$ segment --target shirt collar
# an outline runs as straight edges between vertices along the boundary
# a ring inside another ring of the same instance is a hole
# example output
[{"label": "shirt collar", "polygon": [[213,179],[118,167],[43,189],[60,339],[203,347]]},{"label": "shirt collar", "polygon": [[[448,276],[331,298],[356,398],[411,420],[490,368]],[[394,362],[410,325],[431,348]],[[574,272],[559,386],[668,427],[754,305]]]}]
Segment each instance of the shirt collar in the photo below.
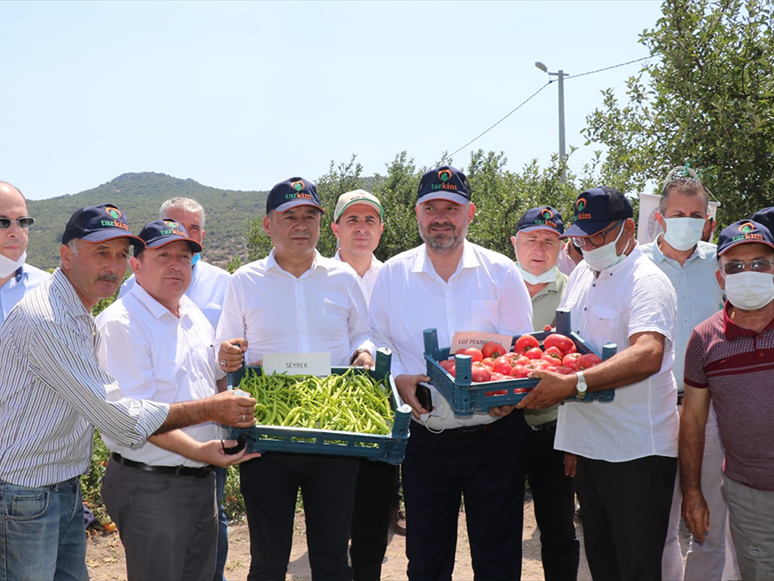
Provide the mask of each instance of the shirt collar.
[{"label": "shirt collar", "polygon": [[[368,269],[365,273],[371,272],[379,263],[378,259],[372,253],[371,257],[371,261]],[[340,249],[337,249],[333,259],[338,261],[343,262],[340,256]]]},{"label": "shirt collar", "polygon": [[753,337],[758,336],[764,332],[771,330],[774,330],[774,317],[760,333],[754,330],[741,327],[734,322],[730,316],[730,310],[732,306],[730,302],[726,301],[723,312],[724,334],[729,341],[733,341],[741,337]]},{"label": "shirt collar", "polygon": [[[281,272],[287,273],[277,262],[275,256],[275,250],[274,247],[267,258],[265,267],[265,271],[268,271],[272,269],[276,269]],[[309,269],[304,274],[314,271],[318,267],[328,270],[329,266],[324,260],[320,260],[322,257],[318,250],[315,249],[315,255],[312,263]]]},{"label": "shirt collar", "polygon": [[[475,268],[481,265],[472,245],[467,240],[463,240],[463,252],[459,264],[452,277],[463,269],[470,268]],[[437,274],[427,252],[427,245],[423,244],[420,251],[417,255],[412,270],[414,272],[425,272],[429,274]]]},{"label": "shirt collar", "polygon": [[[167,315],[176,316],[170,312],[168,308],[163,305],[154,298],[137,282],[130,291],[137,299],[151,314],[154,318],[158,320]],[[182,319],[185,311],[183,297],[181,297],[179,308],[180,319]]]},{"label": "shirt collar", "polygon": [[[698,241],[693,253],[688,258],[685,262],[689,262],[695,259],[706,259],[710,254],[714,259],[716,251],[716,245],[711,244]],[[663,238],[663,233],[659,233],[653,243],[653,261],[658,264],[659,263],[666,259],[672,260],[667,257],[660,249],[659,243]]]},{"label": "shirt collar", "polygon": [[87,310],[76,291],[74,287],[65,274],[58,267],[52,275],[50,288],[60,296],[65,307],[69,310],[75,312],[80,316],[85,315],[91,317],[91,313]]}]

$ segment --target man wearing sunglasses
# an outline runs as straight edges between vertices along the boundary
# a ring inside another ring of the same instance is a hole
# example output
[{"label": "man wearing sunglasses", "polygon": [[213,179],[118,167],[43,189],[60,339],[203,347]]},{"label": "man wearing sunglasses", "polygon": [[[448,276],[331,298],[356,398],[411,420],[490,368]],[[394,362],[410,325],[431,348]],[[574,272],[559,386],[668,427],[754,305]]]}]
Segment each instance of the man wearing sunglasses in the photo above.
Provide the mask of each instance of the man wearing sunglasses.
[{"label": "man wearing sunglasses", "polygon": [[697,541],[702,542],[714,526],[705,496],[707,492],[701,478],[706,426],[711,403],[714,409],[725,454],[723,487],[728,506],[729,523],[742,579],[749,580],[774,578],[774,475],[774,424],[771,419],[773,414],[774,368],[774,238],[768,228],[752,219],[732,223],[720,233],[717,251],[718,268],[717,278],[727,297],[724,309],[696,327],[689,340],[686,352],[685,385],[679,447],[683,518]]},{"label": "man wearing sunglasses", "polygon": [[[676,294],[668,278],[637,246],[632,208],[623,194],[610,187],[599,187],[581,193],[576,200],[573,225],[562,236],[574,238],[585,257],[570,276],[561,307],[571,309],[572,329],[599,351],[607,341],[617,344],[617,355],[592,368],[567,376],[541,370],[531,373],[542,381],[518,406],[539,410],[577,394],[579,401],[560,406],[554,447],[577,456],[576,473],[587,560],[594,580],[621,579],[661,579],[661,564],[677,467],[677,392],[672,373],[674,324],[676,313]],[[616,388],[614,402],[583,402],[586,392]],[[567,462],[565,470],[573,471],[572,462]]]},{"label": "man wearing sunglasses", "polygon": [[7,314],[23,297],[26,293],[48,278],[49,274],[33,266],[26,264],[26,251],[28,243],[28,230],[35,220],[28,216],[25,198],[18,189],[6,182],[0,181],[0,325],[4,320]]}]

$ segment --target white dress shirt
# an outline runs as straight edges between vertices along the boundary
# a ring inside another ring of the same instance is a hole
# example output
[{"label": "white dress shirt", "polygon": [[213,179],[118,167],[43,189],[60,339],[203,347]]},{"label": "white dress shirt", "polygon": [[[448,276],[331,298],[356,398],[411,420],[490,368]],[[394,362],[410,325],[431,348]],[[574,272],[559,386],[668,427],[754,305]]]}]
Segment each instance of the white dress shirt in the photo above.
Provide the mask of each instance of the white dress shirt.
[{"label": "white dress shirt", "polygon": [[329,352],[332,366],[348,366],[352,355],[358,349],[368,349],[373,356],[373,345],[369,339],[366,302],[356,274],[349,265],[322,256],[317,252],[311,267],[298,278],[282,269],[276,261],[273,249],[269,256],[241,267],[232,276],[217,331],[217,343],[237,337],[244,337],[249,342],[245,360],[250,364],[262,360],[265,353],[300,353]]},{"label": "white dress shirt", "polygon": [[0,286],[0,326],[13,307],[29,292],[41,283],[49,278],[50,274],[29,264],[23,264],[9,279],[4,285]]},{"label": "white dress shirt", "polygon": [[[200,260],[193,265],[191,282],[185,293],[205,315],[214,329],[216,329],[220,316],[225,295],[231,276],[227,271]],[[135,284],[135,278],[132,274],[123,284],[120,289],[119,298],[123,297]]]},{"label": "white dress shirt", "polygon": [[[483,332],[516,335],[532,332],[532,308],[529,294],[513,261],[502,255],[465,241],[459,265],[447,282],[437,274],[424,244],[394,257],[386,262],[378,275],[369,311],[369,320],[375,345],[392,349],[392,374],[426,374],[423,330],[436,327],[440,347],[449,347],[455,332]],[[456,418],[444,398],[436,393],[433,398],[436,408],[426,424],[435,431],[488,423],[496,419],[486,413],[477,413],[466,419]]]},{"label": "white dress shirt", "polygon": [[[111,305],[97,317],[96,322],[102,336],[99,352],[100,365],[118,380],[122,396],[168,403],[174,403],[201,399],[217,394],[216,377],[218,372],[214,342],[214,331],[205,316],[187,296],[181,297],[177,317],[145,291],[139,284],[135,284],[126,294]],[[203,464],[156,446],[148,441],[141,448],[130,449],[103,435],[107,447],[130,460],[158,466],[188,466],[197,467]],[[223,438],[222,427],[210,422],[187,427],[182,429],[194,439],[201,442]]]},{"label": "white dress shirt", "polygon": [[[383,265],[384,264],[380,261],[372,254],[371,264],[362,277],[358,276],[359,281],[367,304],[370,304],[370,301],[378,273]],[[333,258],[338,261],[345,262],[341,259],[340,250],[337,250]]]},{"label": "white dress shirt", "polygon": [[50,485],[68,480],[87,471],[91,460],[94,427],[127,446],[138,447],[163,424],[170,408],[167,404],[122,398],[117,381],[98,366],[97,353],[100,336],[91,313],[87,311],[67,277],[58,268],[52,276],[26,295],[11,312],[0,329],[0,463],[0,480],[30,487]]},{"label": "white dress shirt", "polygon": [[657,332],[665,337],[664,353],[659,371],[644,380],[617,388],[613,402],[574,402],[561,405],[559,411],[555,448],[593,459],[615,462],[622,462],[653,455],[676,457],[678,424],[676,384],[672,375],[673,353],[673,333],[676,308],[675,293],[666,275],[636,246],[624,260],[596,276],[583,260],[572,273],[561,306],[570,309],[572,329],[599,351],[607,341],[616,343],[619,353],[630,346],[629,337],[640,332]]},{"label": "white dress shirt", "polygon": [[724,304],[724,294],[717,281],[715,273],[718,269],[716,254],[718,248],[713,244],[699,241],[693,253],[683,264],[664,255],[658,245],[658,241],[664,237],[660,233],[656,241],[642,246],[642,252],[647,256],[667,275],[675,290],[677,299],[677,316],[674,333],[675,356],[673,370],[679,393],[684,391],[685,351],[693,328],[723,308]]}]

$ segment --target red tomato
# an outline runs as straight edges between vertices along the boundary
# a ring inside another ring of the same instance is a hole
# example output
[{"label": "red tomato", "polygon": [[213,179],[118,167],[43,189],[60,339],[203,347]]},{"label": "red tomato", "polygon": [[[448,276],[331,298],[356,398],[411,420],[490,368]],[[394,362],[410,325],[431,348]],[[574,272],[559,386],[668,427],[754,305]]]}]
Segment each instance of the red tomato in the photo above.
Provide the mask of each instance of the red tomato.
[{"label": "red tomato", "polygon": [[456,369],[455,361],[452,359],[447,359],[449,360],[439,361],[439,365],[448,373],[453,377],[455,377]]},{"label": "red tomato", "polygon": [[556,372],[557,368],[553,365],[549,365],[543,368],[546,371]]},{"label": "red tomato", "polygon": [[561,359],[564,355],[564,354],[558,347],[554,346],[550,346],[546,348],[545,347],[544,352],[545,354],[549,354],[555,357],[557,357]]},{"label": "red tomato", "polygon": [[472,348],[466,348],[460,349],[454,354],[459,355],[467,355],[471,357],[473,363],[477,362],[481,362],[483,359],[483,354],[479,349],[470,347]]},{"label": "red tomato", "polygon": [[516,361],[516,365],[517,364],[524,366],[529,364],[532,360],[524,355],[520,355]]},{"label": "red tomato", "polygon": [[525,352],[525,356],[530,359],[535,360],[542,358],[543,354],[543,351],[538,347],[534,347]]},{"label": "red tomato", "polygon": [[576,372],[571,368],[564,365],[562,365],[557,367],[555,371],[560,374],[565,375],[570,375]]},{"label": "red tomato", "polygon": [[587,353],[589,354],[584,354],[580,357],[577,369],[582,370],[588,369],[598,364],[602,361],[600,357],[592,353]]},{"label": "red tomato", "polygon": [[494,370],[505,375],[510,375],[511,371],[515,365],[514,360],[506,355],[499,357],[495,360]]},{"label": "red tomato", "polygon": [[482,361],[482,363],[491,369],[494,369],[495,365],[495,360],[491,357],[486,357],[486,355]]},{"label": "red tomato", "polygon": [[562,360],[562,364],[568,368],[574,371],[578,369],[578,364],[581,357],[580,353],[574,352],[576,353],[570,353],[564,356]]},{"label": "red tomato", "polygon": [[479,383],[486,382],[490,381],[491,377],[491,370],[485,365],[479,361],[472,365],[471,374],[471,378],[473,382]]},{"label": "red tomato", "polygon": [[568,337],[564,335],[556,333],[554,333],[547,336],[543,343],[544,349],[554,346],[558,348],[564,354],[576,351],[575,343]]},{"label": "red tomato", "polygon": [[499,381],[507,379],[511,378],[510,377],[501,373],[494,371],[496,372],[492,372],[490,381]]},{"label": "red tomato", "polygon": [[483,346],[481,350],[484,358],[490,358],[495,359],[505,354],[506,350],[502,345],[496,342],[488,342]]},{"label": "red tomato", "polygon": [[521,354],[523,354],[533,348],[539,348],[540,345],[538,341],[534,336],[525,334],[519,337],[516,341],[514,349],[514,352]]}]

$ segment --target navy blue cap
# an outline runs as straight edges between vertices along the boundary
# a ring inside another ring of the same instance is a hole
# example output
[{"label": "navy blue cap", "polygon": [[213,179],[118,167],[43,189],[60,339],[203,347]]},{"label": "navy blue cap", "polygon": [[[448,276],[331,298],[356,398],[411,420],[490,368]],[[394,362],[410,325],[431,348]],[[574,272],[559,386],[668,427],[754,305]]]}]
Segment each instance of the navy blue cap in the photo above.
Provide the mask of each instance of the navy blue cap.
[{"label": "navy blue cap", "polygon": [[471,190],[470,185],[464,173],[454,167],[446,165],[431,170],[425,173],[421,179],[418,187],[417,204],[439,199],[447,200],[462,205],[471,201]]},{"label": "navy blue cap", "polygon": [[770,232],[774,233],[774,207],[769,207],[760,210],[756,212],[750,216],[750,220],[757,222],[767,227]]},{"label": "navy blue cap", "polygon": [[735,246],[746,243],[756,243],[769,246],[774,249],[774,239],[771,232],[767,227],[760,223],[752,220],[740,220],[726,227],[720,234],[717,249],[717,256],[719,257]]},{"label": "navy blue cap", "polygon": [[128,238],[130,243],[137,249],[141,249],[145,246],[143,240],[131,234],[127,220],[123,213],[114,204],[104,204],[96,206],[87,206],[75,211],[69,220],[62,236],[62,244],[66,244],[75,238],[92,243],[102,242],[120,238]]},{"label": "navy blue cap", "polygon": [[178,222],[170,219],[160,219],[145,225],[139,234],[139,236],[145,243],[146,248],[159,248],[171,243],[178,241],[183,241],[188,242],[193,253],[202,252],[202,246],[196,241],[190,238],[184,226]]},{"label": "navy blue cap", "polygon": [[519,231],[528,232],[538,230],[552,231],[560,235],[564,234],[564,225],[562,217],[558,210],[550,206],[542,206],[530,209],[522,215],[517,224],[516,229],[517,234]]},{"label": "navy blue cap", "polygon": [[283,212],[295,207],[305,205],[313,206],[319,209],[323,214],[325,212],[322,206],[314,184],[312,182],[299,177],[294,177],[277,184],[272,188],[267,198],[266,209],[267,215],[270,211]]},{"label": "navy blue cap", "polygon": [[608,226],[611,222],[633,218],[633,210],[627,198],[619,191],[611,187],[602,186],[588,190],[579,195],[575,203],[573,225],[564,233],[563,237],[586,237],[594,235]]}]

